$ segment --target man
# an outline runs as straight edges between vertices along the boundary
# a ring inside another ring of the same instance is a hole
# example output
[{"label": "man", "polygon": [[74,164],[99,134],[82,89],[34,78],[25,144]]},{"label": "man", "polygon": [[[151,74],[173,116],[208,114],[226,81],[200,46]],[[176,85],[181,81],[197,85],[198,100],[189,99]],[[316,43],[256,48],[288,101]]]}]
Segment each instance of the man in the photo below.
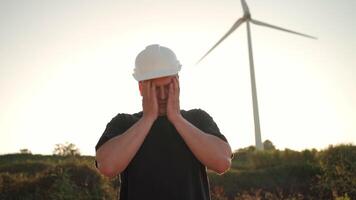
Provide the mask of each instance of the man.
[{"label": "man", "polygon": [[210,200],[210,195],[206,167],[221,174],[230,168],[231,160],[231,149],[225,137],[220,133],[219,129],[211,117],[204,111],[200,109],[195,109],[187,111],[180,110],[179,99],[179,73],[181,66],[174,53],[168,48],[157,45],[150,45],[136,57],[134,76],[139,82],[139,88],[142,99],[143,111],[135,114],[118,114],[108,124],[96,147],[96,155],[97,167],[102,174],[111,177],[120,174],[121,183],[120,194],[120,200],[142,200],[146,199],[159,200]]}]

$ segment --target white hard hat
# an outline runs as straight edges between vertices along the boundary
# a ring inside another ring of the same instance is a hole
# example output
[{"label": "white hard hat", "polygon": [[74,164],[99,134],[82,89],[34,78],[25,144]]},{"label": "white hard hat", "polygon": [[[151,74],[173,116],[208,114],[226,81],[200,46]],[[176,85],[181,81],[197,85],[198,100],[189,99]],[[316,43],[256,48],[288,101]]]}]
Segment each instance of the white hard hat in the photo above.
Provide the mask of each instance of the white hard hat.
[{"label": "white hard hat", "polygon": [[136,80],[139,81],[168,76],[174,75],[178,73],[181,69],[181,65],[173,51],[166,47],[161,46],[157,44],[147,46],[143,51],[141,51],[137,56],[135,62],[135,67],[133,75]]}]

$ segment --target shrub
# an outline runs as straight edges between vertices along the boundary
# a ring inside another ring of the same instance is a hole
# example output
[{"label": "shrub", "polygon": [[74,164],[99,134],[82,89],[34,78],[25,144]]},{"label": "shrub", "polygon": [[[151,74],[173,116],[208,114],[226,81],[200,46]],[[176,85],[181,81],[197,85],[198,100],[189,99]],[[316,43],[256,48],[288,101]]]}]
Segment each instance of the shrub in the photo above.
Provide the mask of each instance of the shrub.
[{"label": "shrub", "polygon": [[[117,196],[115,189],[111,187],[109,180],[100,175],[94,167],[93,165],[88,165],[86,160],[82,161],[78,159],[69,159],[58,164],[46,163],[42,161],[38,163],[25,161],[23,164],[17,160],[13,162],[17,169],[10,172],[12,173],[5,172],[6,169],[10,169],[11,162],[8,162],[0,167],[3,171],[0,175],[0,199],[12,200],[23,199],[29,200],[42,199],[95,199],[115,199]],[[40,166],[44,169],[38,170],[34,170],[36,166]]]},{"label": "shrub", "polygon": [[277,188],[286,196],[293,194],[301,193],[307,195],[312,196],[311,185],[316,184],[314,179],[320,172],[320,168],[316,166],[308,164],[293,164],[289,165],[282,165],[271,168],[245,171],[231,170],[222,175],[218,175],[214,173],[209,173],[210,184],[212,189],[218,186],[222,186],[226,195],[231,199],[238,194],[242,194],[247,191],[260,189],[276,194],[278,193]]},{"label": "shrub", "polygon": [[331,146],[326,150],[322,152],[320,160],[322,172],[322,176],[320,176],[319,184],[317,189],[321,192],[321,196],[328,198],[345,197],[343,196],[347,195],[352,199],[356,199],[356,146],[348,145],[340,145],[335,147]]},{"label": "shrub", "polygon": [[51,165],[47,163],[41,162],[24,162],[22,163],[10,163],[0,166],[0,173],[6,173],[15,174],[22,173],[27,175],[32,176],[36,174],[44,171],[51,167]]}]

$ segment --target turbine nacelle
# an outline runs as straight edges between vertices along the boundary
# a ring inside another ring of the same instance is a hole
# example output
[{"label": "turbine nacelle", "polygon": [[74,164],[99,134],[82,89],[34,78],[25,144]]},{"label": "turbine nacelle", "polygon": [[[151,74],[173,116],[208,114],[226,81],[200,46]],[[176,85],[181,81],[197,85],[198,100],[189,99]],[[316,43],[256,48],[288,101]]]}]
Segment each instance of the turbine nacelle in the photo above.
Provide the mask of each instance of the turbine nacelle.
[{"label": "turbine nacelle", "polygon": [[249,13],[244,13],[243,17],[242,18],[246,20],[251,20],[251,14]]}]

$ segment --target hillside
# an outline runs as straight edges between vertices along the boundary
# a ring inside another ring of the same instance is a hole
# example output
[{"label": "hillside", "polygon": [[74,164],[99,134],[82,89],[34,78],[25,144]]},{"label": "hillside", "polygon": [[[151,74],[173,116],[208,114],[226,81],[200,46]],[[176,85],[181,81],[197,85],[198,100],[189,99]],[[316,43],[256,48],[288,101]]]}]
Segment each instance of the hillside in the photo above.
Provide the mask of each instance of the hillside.
[{"label": "hillside", "polygon": [[[289,150],[270,150],[262,152],[255,151],[253,147],[242,149],[235,151],[231,169],[221,176],[209,171],[212,200],[263,199],[356,199],[356,146],[350,145],[340,145],[335,147],[331,146],[324,151],[306,150],[301,152]],[[16,199],[116,199],[120,184],[118,178],[110,179],[104,177],[97,172],[94,165],[94,158],[90,156],[53,156],[22,154],[0,155],[0,199],[10,200]]]}]

